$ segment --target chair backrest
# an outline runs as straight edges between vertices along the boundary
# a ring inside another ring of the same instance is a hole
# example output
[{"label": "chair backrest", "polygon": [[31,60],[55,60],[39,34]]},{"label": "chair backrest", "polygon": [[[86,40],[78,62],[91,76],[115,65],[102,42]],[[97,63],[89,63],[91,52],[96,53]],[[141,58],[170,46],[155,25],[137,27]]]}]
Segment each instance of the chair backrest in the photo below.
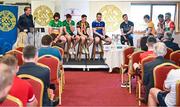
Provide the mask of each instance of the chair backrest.
[{"label": "chair backrest", "polygon": [[167,47],[167,52],[165,56],[163,57],[166,59],[170,59],[170,54],[174,51],[172,49],[168,48]]},{"label": "chair backrest", "polygon": [[180,106],[180,80],[178,80],[176,84],[176,106]]},{"label": "chair backrest", "polygon": [[17,50],[21,52],[23,52],[24,47],[18,47],[14,49]]},{"label": "chair backrest", "polygon": [[60,63],[59,59],[51,55],[44,55],[42,56],[39,58],[38,58],[37,62],[40,63],[41,63],[49,67],[50,69],[51,74],[50,72],[51,77],[50,75],[51,81],[57,80],[58,78],[58,72],[60,68],[59,69]]},{"label": "chair backrest", "polygon": [[141,77],[143,78],[141,78],[143,81],[144,71],[144,65],[149,62],[153,61],[156,57],[154,56],[149,56],[141,60]]},{"label": "chair backrest", "polygon": [[10,54],[15,56],[16,57],[18,61],[18,65],[20,66],[23,65],[23,58],[22,60],[23,53],[17,50],[13,50],[9,51],[5,54]]},{"label": "chair backrest", "polygon": [[17,98],[13,96],[9,95],[8,95],[3,103],[0,103],[0,106],[8,106],[11,107],[9,106],[14,107],[23,107],[23,103]]},{"label": "chair backrest", "polygon": [[170,60],[174,61],[176,64],[176,65],[180,66],[180,50],[179,50],[172,52],[170,55]]},{"label": "chair backrest", "polygon": [[34,90],[34,93],[36,98],[38,102],[38,106],[42,107],[43,99],[43,92],[47,90],[44,90],[44,84],[42,80],[38,78],[31,75],[26,74],[22,74],[17,76],[19,77],[26,80],[27,81],[31,84]]},{"label": "chair backrest", "polygon": [[179,66],[178,68],[178,66],[171,63],[164,63],[162,64],[161,64],[155,67],[153,71],[154,79],[154,87],[158,88],[162,90],[163,90],[163,88],[164,82],[168,74],[171,69],[176,69],[180,68]]},{"label": "chair backrest", "polygon": [[129,48],[125,48],[123,52],[123,57],[124,55],[123,59],[124,57],[123,61],[124,59],[124,64],[127,65],[129,64],[129,57],[134,51],[134,47],[127,47]]},{"label": "chair backrest", "polygon": [[53,48],[57,48],[61,54],[61,55],[64,59],[64,50],[61,48],[57,46],[53,46]]}]

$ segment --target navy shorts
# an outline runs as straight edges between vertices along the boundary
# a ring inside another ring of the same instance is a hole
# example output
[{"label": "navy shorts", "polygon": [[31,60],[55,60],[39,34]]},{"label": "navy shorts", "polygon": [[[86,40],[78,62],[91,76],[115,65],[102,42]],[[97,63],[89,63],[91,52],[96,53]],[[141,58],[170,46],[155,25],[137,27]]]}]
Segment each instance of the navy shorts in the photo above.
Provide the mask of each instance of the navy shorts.
[{"label": "navy shorts", "polygon": [[157,96],[158,102],[159,102],[159,106],[164,106],[162,107],[166,106],[165,107],[167,106],[165,102],[165,98],[168,93],[169,92],[164,92],[160,91]]}]

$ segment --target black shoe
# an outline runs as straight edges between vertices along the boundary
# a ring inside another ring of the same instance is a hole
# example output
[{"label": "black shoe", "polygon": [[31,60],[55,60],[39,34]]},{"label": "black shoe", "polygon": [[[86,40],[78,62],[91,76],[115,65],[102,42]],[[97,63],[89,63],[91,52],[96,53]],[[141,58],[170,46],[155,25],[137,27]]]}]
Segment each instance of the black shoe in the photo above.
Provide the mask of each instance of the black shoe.
[{"label": "black shoe", "polygon": [[142,102],[141,103],[147,104],[147,100],[146,102],[145,98],[140,98],[138,99]]},{"label": "black shoe", "polygon": [[53,105],[53,106],[57,106],[59,103],[59,99],[55,100],[52,101]]}]

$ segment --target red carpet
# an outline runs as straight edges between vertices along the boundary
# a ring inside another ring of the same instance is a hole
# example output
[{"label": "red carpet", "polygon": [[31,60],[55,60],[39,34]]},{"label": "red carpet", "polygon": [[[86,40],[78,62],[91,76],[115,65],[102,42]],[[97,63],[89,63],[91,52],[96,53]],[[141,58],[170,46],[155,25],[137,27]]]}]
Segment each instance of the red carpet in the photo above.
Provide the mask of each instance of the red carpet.
[{"label": "red carpet", "polygon": [[65,90],[64,91],[62,97],[62,106],[136,106],[139,104],[138,103],[135,99],[135,94],[129,94],[127,89],[125,88],[121,88],[120,85],[120,75],[118,74],[111,74],[103,72],[65,72],[66,80]]}]

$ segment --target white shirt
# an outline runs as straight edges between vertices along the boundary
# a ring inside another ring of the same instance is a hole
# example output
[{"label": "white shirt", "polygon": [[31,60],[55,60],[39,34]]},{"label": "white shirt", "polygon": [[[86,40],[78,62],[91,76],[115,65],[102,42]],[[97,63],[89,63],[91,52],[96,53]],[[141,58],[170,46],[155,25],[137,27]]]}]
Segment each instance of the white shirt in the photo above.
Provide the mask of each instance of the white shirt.
[{"label": "white shirt", "polygon": [[167,76],[167,77],[164,83],[165,87],[165,88],[170,89],[170,92],[166,95],[165,100],[166,105],[169,106],[175,106],[176,104],[176,84],[177,80],[180,80],[180,69],[176,69],[178,70],[171,70]]}]

